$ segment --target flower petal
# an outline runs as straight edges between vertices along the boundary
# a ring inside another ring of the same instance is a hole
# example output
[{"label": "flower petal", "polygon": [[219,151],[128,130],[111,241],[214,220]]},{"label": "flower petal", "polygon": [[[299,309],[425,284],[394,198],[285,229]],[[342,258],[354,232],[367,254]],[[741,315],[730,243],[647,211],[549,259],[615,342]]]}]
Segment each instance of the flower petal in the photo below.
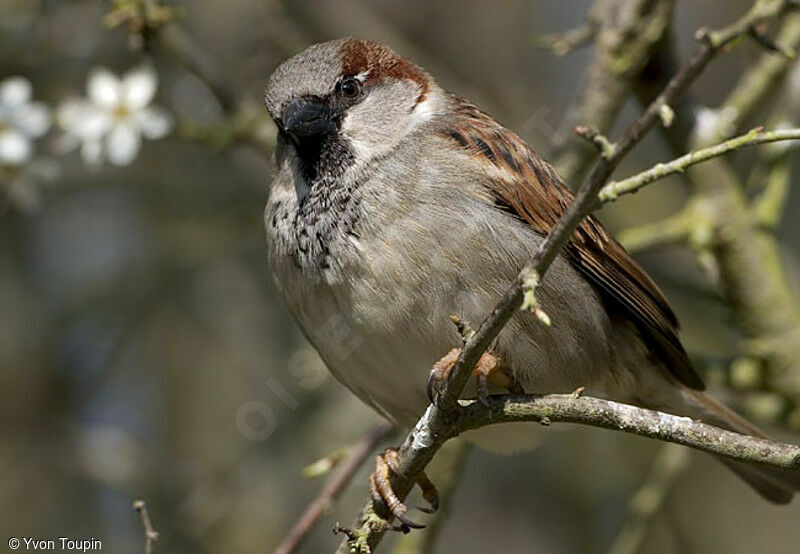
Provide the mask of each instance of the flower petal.
[{"label": "flower petal", "polygon": [[140,149],[141,139],[139,130],[134,125],[128,124],[118,124],[112,130],[107,139],[107,157],[112,164],[120,166],[128,165],[134,160]]},{"label": "flower petal", "polygon": [[85,140],[97,140],[109,131],[113,123],[112,116],[106,111],[99,108],[86,100],[73,98],[63,101],[59,106],[56,112],[56,119],[59,125],[70,134]]},{"label": "flower petal", "polygon": [[158,80],[156,72],[150,65],[144,64],[132,70],[125,75],[122,81],[122,97],[125,104],[131,111],[135,111],[145,107],[151,102],[155,94],[158,84]]},{"label": "flower petal", "polygon": [[149,139],[157,139],[166,136],[172,128],[174,123],[172,116],[164,109],[157,106],[150,106],[136,113],[135,117],[142,134]]},{"label": "flower petal", "polygon": [[21,132],[27,136],[33,138],[41,136],[45,134],[49,128],[51,121],[49,109],[44,103],[38,102],[23,104],[14,109],[12,113],[12,124]]},{"label": "flower petal", "polygon": [[89,75],[87,85],[87,93],[90,100],[97,105],[106,108],[112,108],[119,104],[121,97],[121,84],[118,78],[106,68],[99,67],[92,70]]},{"label": "flower petal", "polygon": [[0,163],[11,165],[20,165],[24,163],[31,157],[32,151],[30,141],[21,133],[12,129],[7,129],[0,133]]},{"label": "flower petal", "polygon": [[0,104],[9,107],[13,107],[21,105],[25,103],[31,98],[32,92],[32,87],[29,81],[23,77],[11,77],[0,82]]},{"label": "flower petal", "polygon": [[66,130],[71,129],[90,106],[89,102],[81,98],[73,98],[64,99],[56,108],[55,117],[57,124]]}]

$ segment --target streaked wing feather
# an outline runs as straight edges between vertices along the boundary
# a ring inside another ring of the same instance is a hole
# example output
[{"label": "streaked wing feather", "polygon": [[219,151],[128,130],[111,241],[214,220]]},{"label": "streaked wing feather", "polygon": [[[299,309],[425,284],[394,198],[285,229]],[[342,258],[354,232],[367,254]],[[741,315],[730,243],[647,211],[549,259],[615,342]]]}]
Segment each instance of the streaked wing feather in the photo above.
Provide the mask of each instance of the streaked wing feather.
[{"label": "streaked wing feather", "polygon": [[[473,105],[462,99],[453,96],[457,115],[442,133],[455,142],[469,154],[487,164],[487,184],[499,207],[509,211],[528,223],[539,234],[546,235],[573,199],[573,195],[550,165],[520,138]],[[606,300],[619,307],[637,326],[651,352],[658,356],[680,381],[691,388],[702,390],[704,385],[692,366],[677,335],[678,322],[667,301],[657,286],[621,246],[606,231],[597,219],[590,216],[585,219],[563,252],[567,258],[601,293]]]}]

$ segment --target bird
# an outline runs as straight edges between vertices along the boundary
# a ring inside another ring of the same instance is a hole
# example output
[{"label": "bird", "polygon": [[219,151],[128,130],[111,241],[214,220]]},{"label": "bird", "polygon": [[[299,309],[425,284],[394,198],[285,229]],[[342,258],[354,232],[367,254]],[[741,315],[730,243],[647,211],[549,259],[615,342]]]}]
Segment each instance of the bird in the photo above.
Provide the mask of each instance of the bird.
[{"label": "bird", "polygon": [[[449,319],[454,314],[466,321],[482,322],[574,198],[554,168],[524,140],[466,99],[443,89],[429,73],[380,42],[350,37],[312,45],[279,65],[269,77],[265,94],[266,107],[278,130],[275,151],[276,170],[264,214],[270,269],[279,294],[331,373],[365,403],[398,425],[412,427],[429,405],[429,386],[441,382],[457,358],[462,338]],[[483,399],[491,392],[569,393],[583,386],[585,394],[688,417],[740,433],[763,436],[757,428],[707,393],[678,336],[678,321],[659,287],[592,215],[584,220],[537,287],[537,299],[552,321],[544,326],[529,312],[517,311],[475,367],[476,380],[463,393]],[[788,503],[800,486],[800,478],[783,470],[719,459],[771,502]],[[467,432],[464,438],[492,451],[511,452],[529,449],[539,441],[533,424],[505,424]],[[416,526],[387,483],[397,453],[390,450],[379,456],[369,486],[375,500],[383,500],[406,527]],[[419,481],[427,500],[436,505],[435,493],[426,478]]]}]

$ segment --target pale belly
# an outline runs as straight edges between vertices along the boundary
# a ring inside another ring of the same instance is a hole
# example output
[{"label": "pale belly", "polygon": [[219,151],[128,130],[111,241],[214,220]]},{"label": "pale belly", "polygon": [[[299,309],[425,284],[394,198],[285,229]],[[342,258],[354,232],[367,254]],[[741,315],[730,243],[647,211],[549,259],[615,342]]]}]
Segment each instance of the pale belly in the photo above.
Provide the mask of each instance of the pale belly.
[{"label": "pale belly", "polygon": [[[281,236],[267,210],[271,265],[275,281],[288,307],[333,374],[356,395],[385,416],[402,425],[412,426],[427,408],[426,382],[432,365],[454,347],[461,347],[461,338],[448,316],[455,314],[477,327],[492,309],[527,260],[531,258],[542,238],[517,220],[498,212],[486,213],[487,207],[467,196],[422,204],[414,211],[393,210],[391,219],[362,218],[358,232],[329,245],[334,268],[302,270],[290,253],[291,233]],[[597,294],[564,258],[556,259],[536,293],[553,323],[544,327],[529,313],[519,313],[508,324],[491,347],[529,393],[571,392],[581,385],[596,393],[607,396],[608,369],[612,362],[613,327]],[[362,204],[365,213],[380,212],[391,199],[384,193],[371,204],[368,196]],[[281,201],[291,206],[293,190],[275,189],[271,205]],[[475,389],[464,391],[469,397]]]},{"label": "pale belly", "polygon": [[[395,256],[393,260],[373,260],[381,269],[370,268],[339,283],[312,282],[302,277],[299,270],[288,264],[282,264],[287,274],[281,286],[285,298],[307,336],[334,375],[355,394],[386,417],[402,425],[412,426],[428,406],[426,383],[432,365],[452,348],[461,346],[461,339],[449,317],[453,313],[477,326],[489,313],[516,270],[508,267],[509,278],[481,281],[465,279],[470,270],[431,262],[425,275],[411,276],[399,266],[410,261]],[[559,281],[575,278],[564,261],[554,267],[550,286],[546,283],[540,294],[553,321],[550,328],[541,326],[528,314],[520,314],[509,323],[492,347],[513,370],[527,392],[570,392],[580,386],[603,388],[601,367],[609,362],[608,343],[603,338],[608,332],[608,322],[596,299],[580,283],[566,286]],[[474,385],[464,391],[467,397],[474,395]]]},{"label": "pale belly", "polygon": [[402,425],[410,426],[422,415],[428,403],[426,388],[427,377],[433,363],[454,347],[459,345],[459,338],[448,319],[437,326],[432,325],[432,319],[399,317],[388,298],[368,309],[357,310],[353,308],[353,296],[342,286],[312,285],[305,290],[314,300],[312,309],[291,306],[308,339],[317,350],[334,376],[362,400],[386,417]]}]

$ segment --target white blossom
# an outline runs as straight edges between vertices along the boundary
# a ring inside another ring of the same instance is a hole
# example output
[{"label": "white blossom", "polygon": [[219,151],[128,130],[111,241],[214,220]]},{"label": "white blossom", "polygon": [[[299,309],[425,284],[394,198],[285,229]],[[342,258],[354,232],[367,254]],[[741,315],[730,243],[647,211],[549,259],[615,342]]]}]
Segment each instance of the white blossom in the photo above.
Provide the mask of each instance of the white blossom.
[{"label": "white blossom", "polygon": [[149,139],[158,139],[168,134],[174,124],[172,118],[164,109],[151,104],[157,90],[158,80],[155,71],[148,65],[142,65],[130,71],[120,79],[106,68],[96,68],[90,73],[87,84],[87,98],[73,98],[66,100],[60,105],[56,115],[59,124],[66,132],[59,142],[63,151],[80,147],[83,160],[90,165],[97,166],[105,159],[115,165],[122,166],[130,164],[140,152],[142,137]]},{"label": "white blossom", "polygon": [[50,126],[50,115],[47,106],[40,102],[32,102],[32,87],[29,81],[22,77],[11,77],[0,82],[0,165],[15,167],[21,166],[30,160],[33,154],[33,140],[45,134]]},{"label": "white blossom", "polygon": [[32,101],[32,87],[29,81],[23,77],[10,77],[0,82],[0,200],[4,203],[8,202],[22,210],[30,210],[38,206],[41,197],[39,184],[53,180],[58,171],[58,166],[51,160],[34,156],[34,140],[44,135],[51,125],[50,111],[44,103]]}]

